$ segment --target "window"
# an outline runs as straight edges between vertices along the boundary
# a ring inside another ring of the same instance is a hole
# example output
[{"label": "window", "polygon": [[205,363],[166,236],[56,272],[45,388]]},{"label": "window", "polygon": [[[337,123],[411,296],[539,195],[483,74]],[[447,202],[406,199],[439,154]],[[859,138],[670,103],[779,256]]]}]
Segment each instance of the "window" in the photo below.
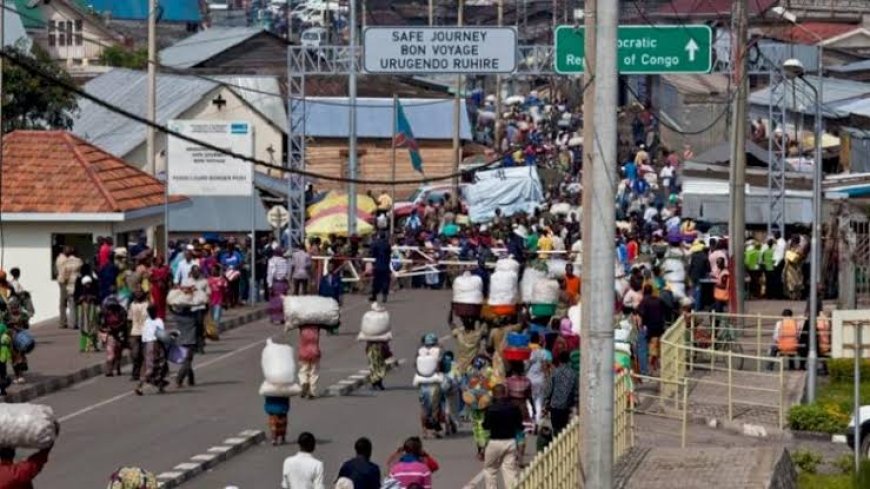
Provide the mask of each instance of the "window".
[{"label": "window", "polygon": [[50,47],[61,46],[82,46],[84,41],[83,36],[83,20],[79,19],[74,21],[49,21],[48,28],[48,44]]}]

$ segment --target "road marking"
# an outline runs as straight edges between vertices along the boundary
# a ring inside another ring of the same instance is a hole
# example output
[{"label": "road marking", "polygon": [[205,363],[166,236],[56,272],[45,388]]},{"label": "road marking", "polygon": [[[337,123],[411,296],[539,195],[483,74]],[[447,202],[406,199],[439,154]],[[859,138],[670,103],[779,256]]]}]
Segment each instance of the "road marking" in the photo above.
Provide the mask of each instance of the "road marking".
[{"label": "road marking", "polygon": [[482,470],[464,486],[463,489],[477,489],[481,484],[485,475],[484,471]]},{"label": "road marking", "polygon": [[[131,391],[120,394],[113,397],[91,405],[69,414],[58,419],[58,421],[62,423],[105,406],[111,404],[127,397],[133,396],[136,393]],[[231,357],[237,354],[261,345],[265,343],[267,339],[263,339],[249,344],[210,360],[197,365],[196,366],[197,369],[202,369]]]},{"label": "road marking", "polygon": [[[136,393],[131,391],[123,393],[85,407],[58,419],[58,422],[62,423],[123,399],[134,395]],[[210,360],[196,365],[197,370],[202,369],[240,353],[261,345],[265,343],[268,339],[262,339],[244,346],[232,351]],[[347,311],[355,309],[363,305],[367,305],[368,301],[364,301],[348,306],[345,310]]]}]

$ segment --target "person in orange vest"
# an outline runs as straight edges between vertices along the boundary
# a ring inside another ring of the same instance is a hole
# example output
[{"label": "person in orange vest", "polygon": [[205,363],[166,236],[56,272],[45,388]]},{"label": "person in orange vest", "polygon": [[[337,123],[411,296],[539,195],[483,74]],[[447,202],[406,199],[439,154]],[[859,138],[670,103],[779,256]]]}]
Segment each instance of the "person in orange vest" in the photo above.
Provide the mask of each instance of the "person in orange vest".
[{"label": "person in orange vest", "polygon": [[580,277],[574,274],[574,268],[573,264],[569,263],[565,265],[565,275],[563,283],[563,288],[568,300],[568,305],[575,305],[579,299],[581,291],[581,281]]},{"label": "person in orange vest", "polygon": [[727,312],[729,308],[729,304],[731,293],[731,275],[727,268],[725,258],[719,257],[716,261],[717,269],[713,274],[715,279],[714,290],[714,304],[713,308],[715,312],[720,313]]},{"label": "person in orange vest", "polygon": [[[776,323],[775,329],[773,335],[773,344],[771,348],[771,356],[777,356],[788,357],[788,366],[789,370],[794,369],[794,360],[798,353],[800,329],[791,309],[784,309],[782,313],[783,318]],[[767,367],[772,370],[772,364]]]}]

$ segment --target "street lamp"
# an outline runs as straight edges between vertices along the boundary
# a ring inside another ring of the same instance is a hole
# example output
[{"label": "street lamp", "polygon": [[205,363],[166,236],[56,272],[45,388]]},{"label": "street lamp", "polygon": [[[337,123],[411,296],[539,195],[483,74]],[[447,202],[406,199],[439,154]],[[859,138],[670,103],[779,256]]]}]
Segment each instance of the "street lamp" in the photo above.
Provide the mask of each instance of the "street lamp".
[{"label": "street lamp", "polygon": [[811,240],[811,271],[809,304],[810,312],[809,351],[807,361],[808,374],[807,379],[807,400],[812,403],[816,397],[817,371],[817,320],[819,312],[818,294],[821,263],[821,244],[820,240],[822,213],[822,113],[821,108],[823,101],[823,45],[824,39],[816,33],[808,29],[797,22],[797,16],[793,13],[780,6],[772,7],[772,12],[817,40],[817,65],[816,74],[818,81],[816,86],[809,83],[803,77],[803,67],[799,60],[786,60],[783,67],[787,75],[790,69],[793,77],[800,77],[812,88],[816,96],[815,125],[815,159],[813,169],[813,220]]}]

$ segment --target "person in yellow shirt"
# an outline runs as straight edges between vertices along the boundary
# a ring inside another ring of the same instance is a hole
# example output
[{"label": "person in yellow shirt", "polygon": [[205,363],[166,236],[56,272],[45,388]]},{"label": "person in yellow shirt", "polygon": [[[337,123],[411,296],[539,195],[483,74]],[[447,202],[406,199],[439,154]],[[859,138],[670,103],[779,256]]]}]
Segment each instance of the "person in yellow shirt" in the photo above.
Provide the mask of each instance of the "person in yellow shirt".
[{"label": "person in yellow shirt", "polygon": [[541,236],[538,240],[537,246],[539,253],[539,259],[545,259],[549,258],[549,252],[554,250],[554,242],[552,232],[549,228],[545,228]]},{"label": "person in yellow shirt", "polygon": [[393,200],[389,194],[386,190],[382,190],[380,194],[377,199],[377,210],[386,213],[390,212],[393,206]]}]

